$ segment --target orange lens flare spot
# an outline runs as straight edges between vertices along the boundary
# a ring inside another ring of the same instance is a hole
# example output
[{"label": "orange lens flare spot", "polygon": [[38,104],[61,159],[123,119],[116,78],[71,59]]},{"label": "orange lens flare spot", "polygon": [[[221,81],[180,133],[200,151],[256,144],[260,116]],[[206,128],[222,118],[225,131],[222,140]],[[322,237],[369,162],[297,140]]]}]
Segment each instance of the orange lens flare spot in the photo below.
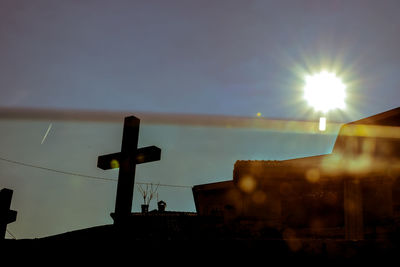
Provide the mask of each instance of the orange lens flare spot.
[{"label": "orange lens flare spot", "polygon": [[314,183],[319,181],[320,177],[320,171],[317,169],[314,168],[307,170],[305,174],[306,180],[311,183]]},{"label": "orange lens flare spot", "polygon": [[239,182],[239,187],[243,192],[247,193],[251,193],[255,190],[256,186],[256,182],[254,178],[251,176],[247,175],[247,176],[242,177]]}]

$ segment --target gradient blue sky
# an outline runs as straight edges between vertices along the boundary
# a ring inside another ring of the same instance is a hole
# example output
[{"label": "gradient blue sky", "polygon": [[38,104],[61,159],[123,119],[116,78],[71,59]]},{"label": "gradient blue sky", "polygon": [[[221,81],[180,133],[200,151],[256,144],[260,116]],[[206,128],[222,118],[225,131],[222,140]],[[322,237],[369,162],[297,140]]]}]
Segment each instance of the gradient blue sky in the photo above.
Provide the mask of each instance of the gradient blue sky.
[{"label": "gradient blue sky", "polygon": [[[303,100],[301,91],[305,75],[324,69],[335,71],[347,85],[347,110],[329,112],[327,121],[348,122],[398,107],[400,74],[400,1],[310,1],[250,1],[174,1],[98,1],[1,0],[0,8],[0,108],[35,108],[101,111],[105,113],[119,111],[128,113],[189,114],[255,117],[259,111],[264,119],[315,121],[318,117]],[[137,180],[188,185],[231,179],[234,161],[240,159],[279,159],[329,153],[335,138],[335,134],[295,133],[281,132],[275,129],[234,128],[185,125],[147,124],[143,121],[140,144],[160,146],[163,150],[162,161],[138,167]],[[2,161],[0,165],[1,186],[15,189],[13,207],[19,211],[18,221],[8,227],[18,238],[42,236],[112,222],[108,215],[113,209],[116,183],[87,181],[18,166]],[[116,177],[116,173],[106,173],[95,168],[96,155],[115,152],[120,148],[122,117],[120,122],[69,122],[45,120],[0,120],[0,157],[46,167],[105,177]],[[169,208],[175,210],[195,210],[190,189],[159,189]],[[40,143],[51,122],[52,128],[45,143]],[[140,199],[135,192],[134,209],[138,209]]]},{"label": "gradient blue sky", "polygon": [[125,110],[176,113],[217,114],[252,116],[258,112],[270,117],[291,118],[304,117],[304,103],[299,103],[299,91],[305,74],[323,68],[334,69],[349,86],[349,103],[358,116],[380,112],[397,106],[399,75],[399,17],[400,3],[396,1],[371,1],[367,0],[323,1],[310,0],[302,1],[237,1],[233,0],[209,1],[104,1],[54,1],[44,0],[28,1],[2,0],[0,4],[0,87],[2,91],[0,106],[18,106],[112,110]]}]

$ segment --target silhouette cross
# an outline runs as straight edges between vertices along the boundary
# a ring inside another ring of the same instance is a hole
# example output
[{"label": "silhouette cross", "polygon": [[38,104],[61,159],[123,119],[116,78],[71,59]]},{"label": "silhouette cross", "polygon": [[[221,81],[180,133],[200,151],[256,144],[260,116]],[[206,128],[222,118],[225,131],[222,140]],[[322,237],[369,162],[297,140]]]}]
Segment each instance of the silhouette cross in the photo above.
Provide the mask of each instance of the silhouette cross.
[{"label": "silhouette cross", "polygon": [[5,188],[0,191],[0,239],[4,239],[7,227],[7,223],[8,224],[15,221],[16,220],[17,212],[13,210],[10,210],[11,201],[13,193],[13,190]]},{"label": "silhouette cross", "polygon": [[140,121],[137,117],[131,116],[125,118],[124,123],[121,150],[121,152],[99,156],[98,158],[97,167],[98,167],[104,170],[116,168],[119,168],[118,180],[115,207],[115,212],[110,215],[114,220],[114,225],[124,221],[131,213],[133,197],[135,177],[136,164],[151,162],[160,160],[161,154],[161,149],[155,146],[151,146],[137,149],[138,142]]}]

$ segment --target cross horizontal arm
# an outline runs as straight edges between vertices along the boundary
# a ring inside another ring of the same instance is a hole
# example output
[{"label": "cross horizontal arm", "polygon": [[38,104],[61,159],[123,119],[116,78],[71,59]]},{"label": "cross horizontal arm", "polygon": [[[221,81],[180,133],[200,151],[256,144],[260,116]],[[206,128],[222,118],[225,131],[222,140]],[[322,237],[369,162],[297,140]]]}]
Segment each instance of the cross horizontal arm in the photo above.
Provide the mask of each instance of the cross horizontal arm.
[{"label": "cross horizontal arm", "polygon": [[137,150],[136,155],[136,164],[147,163],[147,162],[158,161],[161,159],[161,149],[155,146],[149,146],[147,147],[141,148]]},{"label": "cross horizontal arm", "polygon": [[[138,164],[161,160],[160,159],[161,157],[161,149],[155,146],[148,146],[150,147],[146,147],[138,149],[137,150],[134,157],[135,157],[135,163]],[[119,163],[121,159],[121,152],[117,152],[119,153],[115,153],[99,156],[98,158],[97,167],[106,170],[110,169],[119,168]]]},{"label": "cross horizontal arm", "polygon": [[120,156],[121,152],[119,152],[117,153],[109,154],[100,156],[98,157],[97,166],[99,168],[105,170],[117,168],[119,168]]},{"label": "cross horizontal arm", "polygon": [[6,213],[6,214],[5,218],[0,218],[1,223],[3,223],[8,224],[16,221],[17,215],[17,211],[13,210],[8,210]]}]

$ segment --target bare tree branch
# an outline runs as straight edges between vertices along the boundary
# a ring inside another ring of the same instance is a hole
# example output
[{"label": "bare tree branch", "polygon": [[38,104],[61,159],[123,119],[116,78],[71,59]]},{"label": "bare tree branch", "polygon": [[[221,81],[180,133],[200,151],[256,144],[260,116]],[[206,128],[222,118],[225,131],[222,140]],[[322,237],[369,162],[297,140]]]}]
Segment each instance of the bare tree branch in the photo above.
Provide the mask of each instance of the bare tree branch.
[{"label": "bare tree branch", "polygon": [[[149,184],[146,184],[146,188],[145,189],[141,186],[143,185],[139,185],[138,189],[141,194],[143,198],[143,201],[145,205],[149,205],[154,196],[157,191],[160,184],[159,182],[154,189],[153,184],[154,183],[150,183],[150,187]],[[157,195],[157,200],[158,198],[158,193]]]}]

